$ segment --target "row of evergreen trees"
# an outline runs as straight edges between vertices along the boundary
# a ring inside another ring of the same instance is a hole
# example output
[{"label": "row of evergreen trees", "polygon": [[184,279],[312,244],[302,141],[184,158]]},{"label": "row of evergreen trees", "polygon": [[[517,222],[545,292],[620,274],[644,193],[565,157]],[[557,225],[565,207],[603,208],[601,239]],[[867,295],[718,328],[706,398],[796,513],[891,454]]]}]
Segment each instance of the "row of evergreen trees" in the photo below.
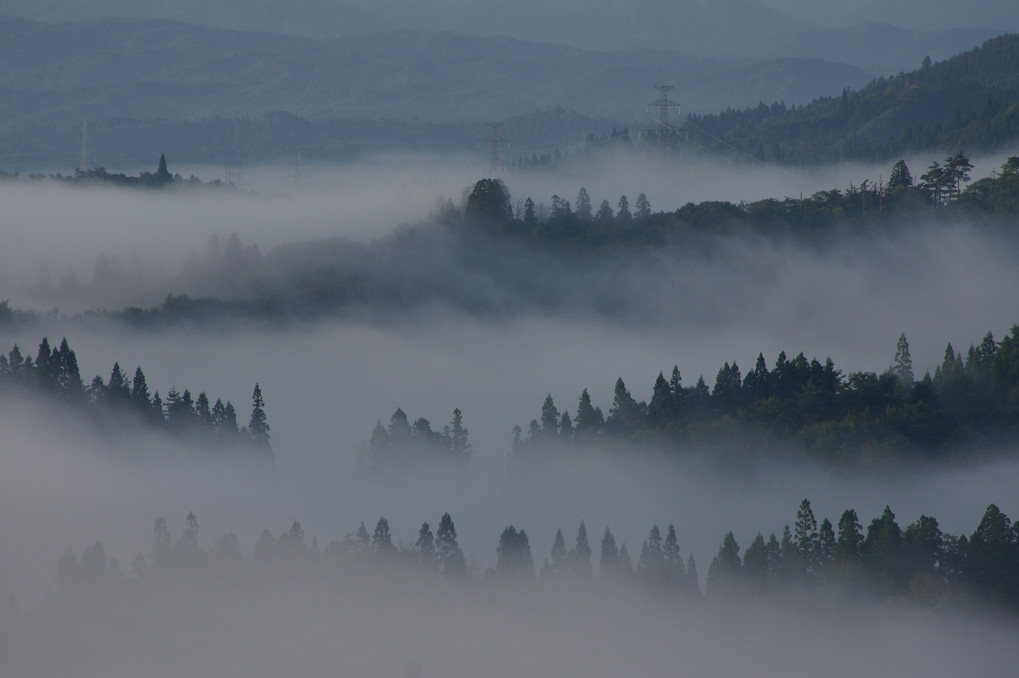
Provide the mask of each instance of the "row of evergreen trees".
[{"label": "row of evergreen trees", "polygon": [[[581,392],[575,415],[559,410],[550,394],[545,398],[539,419],[532,420],[526,433],[518,426],[513,429],[512,455],[517,462],[550,457],[561,450],[601,442],[646,442],[672,449],[691,444],[707,444],[711,449],[734,448],[745,454],[758,454],[773,442],[779,446],[795,441],[819,459],[844,464],[883,462],[893,455],[916,454],[929,458],[972,454],[976,444],[1013,441],[1019,430],[1019,324],[999,343],[989,332],[963,356],[948,345],[941,366],[915,380],[906,335],[900,336],[892,366],[882,373],[862,371],[845,374],[831,361],[807,360],[802,352],[791,359],[781,352],[771,370],[760,353],[753,369],[743,374],[735,361],[722,365],[710,390],[702,376],[693,386],[684,386],[677,365],[668,379],[660,372],[653,386],[650,402],[635,400],[620,377],[615,383],[613,402],[607,416],[594,406],[586,388]],[[752,441],[744,435],[753,431]]]},{"label": "row of evergreen trees", "polygon": [[76,355],[64,337],[58,348],[52,348],[45,336],[40,343],[35,358],[24,356],[16,343],[6,355],[0,354],[0,394],[16,397],[33,395],[54,398],[65,404],[88,414],[102,431],[114,431],[127,421],[137,425],[146,425],[166,431],[177,436],[225,447],[238,447],[249,451],[256,457],[271,459],[273,454],[269,439],[269,428],[260,386],[256,383],[252,395],[252,410],[248,425],[239,429],[235,408],[229,400],[224,403],[219,397],[213,404],[203,391],[195,398],[187,388],[182,392],[172,385],[163,400],[158,390],[150,394],[145,374],[140,366],[136,368],[133,379],[129,379],[118,363],[114,364],[109,379],[105,381],[97,374],[86,387],[82,380]]},{"label": "row of evergreen trees", "polygon": [[[129,578],[134,581],[205,574],[233,577],[269,572],[274,576],[322,573],[387,577],[413,573],[458,582],[480,581],[523,584],[537,580],[542,583],[593,581],[634,584],[655,593],[696,599],[702,592],[693,555],[684,561],[675,528],[670,524],[665,534],[654,524],[642,545],[635,567],[624,544],[618,547],[611,531],[605,528],[596,571],[585,525],[581,521],[573,547],[567,549],[561,529],[557,531],[548,557],[537,573],[527,533],[510,525],[498,537],[495,566],[482,572],[476,563],[470,568],[457,540],[456,529],[448,512],[442,516],[435,532],[424,522],[413,545],[394,544],[387,519],[380,518],[371,534],[362,522],[357,530],[321,549],[316,535],[309,545],[303,527],[296,520],[289,530],[275,537],[265,528],[248,559],[243,556],[236,534],[224,534],[209,549],[200,548],[198,518],[191,512],[181,535],[175,543],[163,518],[156,520],[151,554],[135,556]],[[705,592],[709,598],[801,594],[823,596],[872,592],[882,597],[909,598],[920,603],[974,597],[1019,610],[1019,528],[994,504],[989,505],[975,530],[969,535],[954,536],[943,532],[935,518],[923,515],[902,529],[888,506],[864,531],[854,509],[844,511],[835,527],[827,517],[819,525],[808,499],[801,501],[793,527],[785,526],[781,537],[757,535],[743,554],[732,532],[727,533],[707,572]],[[86,548],[80,558],[69,548],[57,563],[57,584],[64,589],[78,590],[123,583],[127,579],[117,559],[108,560],[101,542]]]},{"label": "row of evergreen trees", "polygon": [[641,192],[632,208],[624,194],[614,208],[604,199],[596,210],[586,189],[581,186],[575,205],[555,194],[548,205],[536,203],[529,197],[514,208],[509,191],[500,179],[481,179],[470,189],[460,211],[448,200],[441,203],[433,218],[440,223],[469,225],[503,237],[558,246],[613,247],[624,245],[661,245],[694,233],[714,233],[753,232],[769,236],[790,235],[813,238],[819,233],[839,226],[900,225],[907,216],[935,217],[942,215],[988,218],[992,215],[1013,215],[1019,208],[1019,156],[1008,158],[996,173],[971,182],[972,163],[962,151],[946,157],[943,162],[932,161],[925,172],[916,178],[902,159],[892,166],[887,182],[866,180],[845,189],[821,190],[808,197],[769,198],[751,202],[708,201],[689,203],[671,212],[654,212],[646,195]]}]

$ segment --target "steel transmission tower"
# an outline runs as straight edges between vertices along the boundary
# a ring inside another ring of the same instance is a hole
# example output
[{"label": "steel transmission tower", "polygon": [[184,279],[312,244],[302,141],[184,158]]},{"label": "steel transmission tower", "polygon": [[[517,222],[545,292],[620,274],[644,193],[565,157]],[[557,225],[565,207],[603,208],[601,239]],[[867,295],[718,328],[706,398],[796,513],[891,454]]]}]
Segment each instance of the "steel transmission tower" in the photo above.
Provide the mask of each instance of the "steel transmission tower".
[{"label": "steel transmission tower", "polygon": [[506,144],[509,149],[509,139],[502,138],[498,133],[498,128],[504,124],[503,122],[492,121],[485,123],[491,130],[489,136],[478,141],[478,147],[480,151],[482,141],[488,141],[489,155],[487,164],[490,174],[494,176],[500,168],[514,167],[512,163],[500,159],[499,154],[499,149],[501,144]]},{"label": "steel transmission tower", "polygon": [[[679,104],[669,99],[668,93],[675,86],[667,85],[658,85],[654,87],[660,94],[659,99],[648,104],[646,109],[649,116],[656,123],[639,131],[644,139],[652,138],[655,147],[660,156],[667,158],[671,158],[673,136],[681,130],[670,122],[671,109],[675,107],[677,118],[680,110]],[[657,121],[651,112],[651,108],[658,108]]]},{"label": "steel transmission tower", "polygon": [[82,134],[81,151],[80,170],[83,174],[88,172],[87,136],[87,119],[83,120]]}]

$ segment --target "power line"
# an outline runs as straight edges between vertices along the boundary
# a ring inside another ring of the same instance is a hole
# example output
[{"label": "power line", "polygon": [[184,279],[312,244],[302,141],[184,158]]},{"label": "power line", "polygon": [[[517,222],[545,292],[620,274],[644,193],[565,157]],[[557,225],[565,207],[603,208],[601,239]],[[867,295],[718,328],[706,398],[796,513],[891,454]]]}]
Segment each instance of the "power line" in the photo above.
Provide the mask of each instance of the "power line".
[{"label": "power line", "polygon": [[[673,136],[680,130],[670,122],[671,109],[675,108],[677,118],[680,110],[679,104],[669,99],[668,93],[675,87],[671,85],[656,85],[655,89],[659,91],[659,99],[650,103],[646,107],[646,113],[656,121],[654,125],[641,129],[639,133],[643,139],[652,138],[658,154],[665,159],[671,157]],[[657,109],[657,120],[651,113],[652,108]]]},{"label": "power line", "polygon": [[499,149],[501,144],[506,144],[508,151],[510,140],[502,137],[498,134],[498,129],[505,123],[496,121],[490,121],[485,124],[491,129],[489,136],[478,140],[478,149],[480,150],[482,142],[487,141],[489,150],[489,156],[487,164],[490,174],[494,176],[501,169],[510,167],[514,167],[513,163],[501,160],[499,156]]},{"label": "power line", "polygon": [[88,172],[87,135],[87,119],[83,119],[82,128],[81,155],[80,164],[80,170],[83,174]]}]

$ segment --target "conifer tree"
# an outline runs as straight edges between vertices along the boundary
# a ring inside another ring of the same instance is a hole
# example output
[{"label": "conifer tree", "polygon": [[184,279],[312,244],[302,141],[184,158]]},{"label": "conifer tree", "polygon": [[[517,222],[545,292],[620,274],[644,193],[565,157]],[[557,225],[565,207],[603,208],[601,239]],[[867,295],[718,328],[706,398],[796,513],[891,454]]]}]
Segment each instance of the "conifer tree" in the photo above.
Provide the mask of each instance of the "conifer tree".
[{"label": "conifer tree", "polygon": [[34,370],[37,387],[45,393],[55,393],[58,389],[59,363],[59,354],[55,351],[51,351],[47,338],[45,336],[39,345]]},{"label": "conifer tree", "polygon": [[707,591],[710,596],[721,593],[732,593],[737,591],[741,583],[742,563],[739,553],[739,547],[731,530],[726,535],[720,548],[709,567],[707,585]]},{"label": "conifer tree", "polygon": [[643,407],[632,398],[621,377],[615,383],[613,404],[606,422],[606,428],[617,434],[627,434],[637,430],[640,426],[644,417]]},{"label": "conifer tree", "polygon": [[807,572],[812,572],[816,567],[817,561],[818,541],[817,522],[814,516],[809,500],[805,498],[801,502],[794,527],[794,533],[795,545],[799,553],[801,566]]},{"label": "conifer tree", "polygon": [[758,533],[750,546],[746,549],[742,563],[744,578],[753,592],[761,593],[766,590],[770,576],[770,567],[766,545],[762,534]]},{"label": "conifer tree", "polygon": [[616,216],[615,218],[617,222],[627,224],[632,220],[632,216],[629,210],[629,204],[626,196],[622,195],[619,200],[617,207]]},{"label": "conifer tree", "polygon": [[195,402],[195,412],[196,420],[203,430],[212,430],[213,422],[213,416],[210,407],[208,398],[204,392],[200,392],[198,397]]},{"label": "conifer tree", "polygon": [[424,522],[419,530],[419,535],[414,547],[419,563],[429,571],[433,571],[438,563],[436,561],[436,548],[434,536],[428,523]]},{"label": "conifer tree", "polygon": [[448,438],[448,448],[453,461],[458,464],[464,465],[469,461],[471,453],[471,446],[469,440],[469,433],[467,428],[463,426],[462,414],[460,409],[456,408],[453,412],[453,417],[448,429],[447,440]]},{"label": "conifer tree", "polygon": [[396,547],[393,545],[388,522],[384,517],[380,517],[374,530],[371,543],[373,552],[378,555],[384,557],[389,557],[396,554]]},{"label": "conifer tree", "polygon": [[138,366],[133,377],[132,386],[130,394],[130,401],[134,410],[146,418],[151,418],[151,396],[148,390],[146,378],[140,366]]},{"label": "conifer tree", "polygon": [[690,593],[700,594],[699,578],[696,563],[693,555],[691,554],[688,559],[686,569],[687,588]]},{"label": "conifer tree", "polygon": [[[497,552],[496,572],[505,578],[519,580],[528,580],[534,577],[534,567],[528,538],[524,530],[516,530],[512,524],[505,528],[500,536]],[[557,535],[557,540],[561,541],[563,537],[560,530]],[[561,557],[565,559],[565,548],[563,544]]]},{"label": "conifer tree", "polygon": [[548,394],[541,409],[541,417],[540,421],[542,438],[550,441],[558,437],[559,413],[550,394]]},{"label": "conifer tree", "polygon": [[667,534],[663,543],[664,577],[664,583],[670,588],[678,588],[685,577],[685,569],[678,542],[678,538],[674,526],[670,524],[667,530]]},{"label": "conifer tree", "polygon": [[640,193],[635,204],[635,211],[634,216],[639,219],[645,219],[651,216],[652,211],[649,201],[644,193]]},{"label": "conifer tree", "polygon": [[599,572],[602,576],[616,576],[618,567],[619,553],[614,537],[608,527],[606,527],[601,545]]},{"label": "conifer tree", "polygon": [[127,405],[130,401],[131,391],[126,376],[116,361],[112,370],[111,375],[106,387],[106,399],[111,405],[118,406]]},{"label": "conifer tree", "polygon": [[589,221],[593,218],[592,207],[592,203],[589,195],[585,188],[581,187],[577,197],[575,213],[579,221]]},{"label": "conifer tree", "polygon": [[657,525],[653,525],[650,531],[648,539],[643,543],[637,566],[636,574],[643,584],[650,587],[658,587],[663,583],[665,564],[660,531]]},{"label": "conifer tree", "polygon": [[259,384],[257,382],[253,391],[252,400],[253,406],[250,421],[248,427],[248,434],[256,449],[260,451],[271,455],[271,448],[269,442],[269,430],[270,430],[264,410],[264,402]]},{"label": "conifer tree", "polygon": [[77,400],[81,395],[83,387],[75,352],[71,350],[65,336],[61,342],[57,358],[59,365],[57,389],[59,393],[66,398],[73,401]]},{"label": "conifer tree", "polygon": [[567,568],[567,560],[568,554],[561,529],[557,529],[550,555],[551,561],[546,560],[541,572],[542,577],[555,577],[560,576],[566,572]]},{"label": "conifer tree", "polygon": [[466,577],[467,573],[466,560],[457,542],[457,535],[454,524],[448,511],[441,517],[435,536],[435,541],[437,556],[440,563],[443,576],[448,579],[460,579]]},{"label": "conifer tree", "polygon": [[898,340],[892,371],[897,380],[907,397],[913,388],[914,378],[908,340],[903,332]]},{"label": "conifer tree", "polygon": [[581,520],[574,546],[570,550],[567,557],[568,568],[572,575],[585,577],[590,576],[592,571],[591,559],[592,551],[589,544],[585,523]]},{"label": "conifer tree", "polygon": [[616,568],[617,573],[623,580],[628,580],[632,578],[634,574],[634,569],[631,557],[625,542],[620,545]]},{"label": "conifer tree", "polygon": [[575,423],[575,433],[578,438],[589,439],[599,434],[604,423],[604,419],[600,409],[593,406],[587,389],[585,388],[580,395]]}]

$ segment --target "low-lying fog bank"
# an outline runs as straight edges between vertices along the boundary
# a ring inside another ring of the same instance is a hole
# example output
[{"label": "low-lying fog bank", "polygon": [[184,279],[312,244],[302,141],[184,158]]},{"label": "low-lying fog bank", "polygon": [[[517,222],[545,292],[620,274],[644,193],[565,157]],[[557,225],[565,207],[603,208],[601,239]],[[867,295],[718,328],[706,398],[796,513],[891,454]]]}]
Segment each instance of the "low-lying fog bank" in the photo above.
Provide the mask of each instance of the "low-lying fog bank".
[{"label": "low-lying fog bank", "polygon": [[165,517],[174,536],[183,529],[185,516],[193,511],[200,520],[203,547],[227,531],[236,532],[247,553],[264,527],[279,535],[299,519],[309,538],[317,536],[321,545],[386,517],[395,543],[413,544],[422,521],[435,527],[445,511],[453,516],[463,550],[483,568],[494,565],[496,538],[508,523],[527,530],[536,562],[548,557],[557,528],[571,539],[583,519],[595,546],[606,526],[636,556],[652,524],[675,525],[683,556],[695,555],[702,578],[725,533],[732,530],[744,549],[758,532],[777,532],[794,521],[801,499],[809,498],[819,521],[826,516],[836,524],[844,509],[855,508],[864,527],[889,504],[903,527],[923,514],[935,516],[946,533],[969,534],[991,502],[1008,515],[1019,515],[1013,487],[1019,475],[1019,460],[1001,459],[961,468],[857,474],[815,467],[805,462],[761,461],[725,475],[695,464],[668,463],[635,453],[631,458],[602,455],[591,449],[569,463],[508,472],[501,454],[479,448],[477,462],[466,473],[421,473],[374,478],[355,473],[349,451],[338,446],[328,431],[353,436],[337,418],[319,440],[304,437],[302,445],[283,444],[283,434],[275,440],[279,463],[275,471],[249,467],[178,447],[162,436],[93,437],[74,427],[56,408],[42,411],[7,402],[0,417],[5,434],[0,449],[0,597],[16,593],[23,604],[34,603],[52,582],[57,560],[68,546],[79,552],[99,539],[126,572],[137,553],[150,554],[154,518]]},{"label": "low-lying fog bank", "polygon": [[804,610],[790,604],[749,604],[731,607],[669,606],[640,596],[628,597],[601,590],[480,596],[436,584],[430,587],[390,586],[278,587],[255,592],[237,587],[169,587],[161,593],[103,606],[81,603],[53,619],[25,614],[1,659],[6,677],[25,678],[73,673],[81,678],[317,675],[416,677],[604,676],[681,674],[687,676],[797,676],[922,675],[927,676],[1010,675],[1015,621],[956,610],[923,611],[858,604],[853,610]]},{"label": "low-lying fog bank", "polygon": [[[249,172],[252,182],[238,191],[222,190],[167,192],[87,186],[65,186],[55,182],[0,181],[5,212],[0,221],[0,299],[10,299],[15,306],[76,311],[91,308],[157,304],[170,292],[195,292],[177,277],[188,258],[205,254],[209,237],[216,234],[223,243],[235,232],[245,247],[257,247],[264,255],[280,244],[337,237],[366,241],[385,236],[402,224],[414,224],[430,216],[443,196],[458,203],[482,173],[466,159],[405,156],[387,156],[348,166],[323,165],[308,169],[308,176],[296,187],[288,168],[255,168]],[[580,189],[585,187],[596,209],[603,198],[614,210],[621,195],[627,195],[632,207],[641,193],[646,194],[653,211],[672,211],[690,202],[721,200],[737,203],[769,198],[809,196],[816,191],[847,188],[867,180],[874,185],[891,170],[889,166],[841,165],[809,169],[723,165],[702,161],[666,169],[631,159],[606,159],[601,165],[576,171],[522,173],[504,177],[517,212],[529,196],[536,202],[538,211],[547,210],[554,194],[574,203]],[[130,281],[111,288],[100,285],[88,296],[61,294],[120,268],[130,274]],[[974,158],[973,177],[986,176],[1001,163],[1000,157]],[[929,256],[921,240],[904,242],[904,255],[918,261]],[[214,179],[217,168],[197,167],[172,169]],[[909,159],[917,177],[931,158]],[[199,297],[223,292],[219,290],[197,291]]]},{"label": "low-lying fog bank", "polygon": [[81,678],[318,675],[409,677],[459,677],[672,675],[697,676],[831,676],[835,678],[864,675],[1007,676],[1013,662],[1014,620],[952,607],[938,610],[901,609],[858,602],[851,607],[806,608],[787,602],[712,606],[660,600],[603,589],[517,591],[514,595],[480,594],[435,582],[429,585],[394,582],[383,585],[304,586],[290,582],[261,589],[232,585],[175,585],[105,602],[78,600],[47,615],[22,613],[19,626],[4,628],[6,645],[0,659],[5,677],[26,678],[72,673]]}]

